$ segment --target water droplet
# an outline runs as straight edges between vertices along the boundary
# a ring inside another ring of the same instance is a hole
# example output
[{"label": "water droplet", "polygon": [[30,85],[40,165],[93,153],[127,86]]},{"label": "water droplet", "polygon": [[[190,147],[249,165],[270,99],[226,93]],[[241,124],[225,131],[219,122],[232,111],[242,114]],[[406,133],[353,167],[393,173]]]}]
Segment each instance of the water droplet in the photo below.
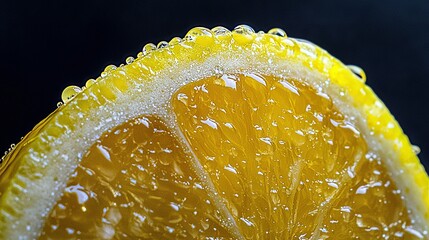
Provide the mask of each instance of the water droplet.
[{"label": "water droplet", "polygon": [[164,41],[162,41],[158,43],[157,48],[160,49],[167,47],[168,47],[168,42]]},{"label": "water droplet", "polygon": [[143,57],[143,53],[141,52],[140,52],[137,54],[137,58],[139,58]]},{"label": "water droplet", "polygon": [[421,151],[420,147],[416,145],[412,145],[412,149],[415,154],[418,155]]},{"label": "water droplet", "polygon": [[274,28],[268,31],[270,32],[267,33],[274,35],[282,37],[287,37],[287,35],[285,31],[279,28]]},{"label": "water droplet", "polygon": [[106,66],[107,67],[103,70],[106,72],[109,72],[116,69],[117,67],[114,65],[110,65]]},{"label": "water droplet", "polygon": [[63,102],[65,103],[69,101],[80,92],[81,92],[81,88],[77,86],[72,85],[67,87],[63,90],[61,97]]},{"label": "water droplet", "polygon": [[348,68],[355,74],[364,82],[366,81],[366,75],[363,69],[357,66],[353,65],[347,65]]},{"label": "water droplet", "polygon": [[234,28],[234,30],[235,33],[246,35],[250,35],[254,33],[255,33],[254,29],[247,25],[240,25]]},{"label": "water droplet", "polygon": [[62,106],[63,104],[63,102],[58,102],[57,105],[58,108]]},{"label": "water droplet", "polygon": [[143,55],[147,55],[148,54],[154,50],[156,49],[156,45],[153,44],[153,43],[149,43],[145,45],[142,50]]},{"label": "water droplet", "polygon": [[211,30],[214,34],[216,36],[222,36],[227,35],[231,33],[231,31],[226,28],[221,26],[218,26],[211,29]]},{"label": "water droplet", "polygon": [[108,65],[101,74],[102,79],[103,78],[106,77],[109,72],[116,69],[117,67],[114,65]]},{"label": "water droplet", "polygon": [[196,27],[192,29],[186,34],[185,39],[189,41],[195,41],[195,39],[199,36],[203,36],[212,37],[213,35],[213,34],[209,29],[201,27]]},{"label": "water droplet", "polygon": [[131,56],[130,56],[126,58],[126,64],[130,64],[134,62],[135,58]]},{"label": "water droplet", "polygon": [[85,85],[87,88],[94,84],[96,81],[95,79],[90,79],[86,81]]},{"label": "water droplet", "polygon": [[262,31],[258,31],[258,34],[265,34],[265,32],[261,30]]},{"label": "water droplet", "polygon": [[179,44],[182,40],[180,37],[176,37],[172,38],[169,42],[169,45],[175,45]]},{"label": "water droplet", "polygon": [[16,147],[16,143],[15,145],[14,143],[10,145],[11,149],[14,149]]}]

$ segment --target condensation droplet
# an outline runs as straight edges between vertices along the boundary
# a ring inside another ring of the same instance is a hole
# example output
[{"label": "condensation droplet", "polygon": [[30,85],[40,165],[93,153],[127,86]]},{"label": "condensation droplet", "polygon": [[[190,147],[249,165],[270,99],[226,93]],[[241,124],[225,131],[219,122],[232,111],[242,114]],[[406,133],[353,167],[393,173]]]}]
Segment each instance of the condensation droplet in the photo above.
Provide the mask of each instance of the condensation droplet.
[{"label": "condensation droplet", "polygon": [[412,149],[415,154],[418,155],[421,151],[420,147],[416,145],[412,145]]},{"label": "condensation droplet", "polygon": [[254,33],[255,33],[254,29],[247,25],[238,25],[238,26],[234,28],[234,32],[240,34],[246,35],[250,35]]},{"label": "condensation droplet", "polygon": [[72,85],[67,87],[63,90],[61,97],[62,101],[65,103],[69,101],[75,96],[82,91],[80,87]]},{"label": "condensation droplet", "polygon": [[167,47],[168,47],[169,43],[168,45],[168,42],[164,41],[162,41],[158,43],[157,48],[160,49]]},{"label": "condensation droplet", "polygon": [[131,56],[129,56],[130,57],[127,57],[125,62],[127,63],[125,64],[130,64],[134,62],[135,58]]},{"label": "condensation droplet", "polygon": [[282,29],[278,28],[274,28],[268,31],[270,32],[267,33],[274,35],[282,37],[287,37],[287,36],[286,32]]},{"label": "condensation droplet", "polygon": [[364,82],[366,81],[366,75],[363,69],[357,66],[353,65],[347,65],[348,68],[355,74]]},{"label": "condensation droplet", "polygon": [[58,108],[62,106],[63,106],[63,102],[58,102],[57,105]]},{"label": "condensation droplet", "polygon": [[147,55],[148,54],[154,50],[156,49],[156,45],[153,44],[153,43],[149,43],[145,45],[142,50],[143,55]]},{"label": "condensation droplet", "polygon": [[222,36],[227,35],[231,33],[231,31],[226,28],[221,26],[218,26],[211,29],[211,30],[214,34],[216,36]]}]

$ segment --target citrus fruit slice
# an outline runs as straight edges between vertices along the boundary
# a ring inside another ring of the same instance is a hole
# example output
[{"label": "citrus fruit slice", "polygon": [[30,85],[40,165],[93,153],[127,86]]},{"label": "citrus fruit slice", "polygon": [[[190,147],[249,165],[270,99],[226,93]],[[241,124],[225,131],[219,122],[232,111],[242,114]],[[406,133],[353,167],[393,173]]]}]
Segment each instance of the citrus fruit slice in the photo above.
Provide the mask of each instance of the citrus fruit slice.
[{"label": "citrus fruit slice", "polygon": [[352,238],[397,238],[418,239],[428,238],[429,212],[429,179],[406,136],[384,105],[365,83],[365,74],[357,67],[348,67],[312,43],[288,37],[282,29],[255,33],[249,26],[239,26],[232,31],[219,26],[213,29],[193,28],[183,39],[173,38],[169,43],[147,44],[135,59],[131,57],[120,67],[108,66],[98,79],[87,81],[84,88],[70,86],[63,91],[64,104],[39,124],[11,151],[4,157],[0,170],[0,237],[5,239],[28,238],[55,239],[82,238],[115,239],[125,238],[166,239],[206,239],[297,238],[301,239]]}]

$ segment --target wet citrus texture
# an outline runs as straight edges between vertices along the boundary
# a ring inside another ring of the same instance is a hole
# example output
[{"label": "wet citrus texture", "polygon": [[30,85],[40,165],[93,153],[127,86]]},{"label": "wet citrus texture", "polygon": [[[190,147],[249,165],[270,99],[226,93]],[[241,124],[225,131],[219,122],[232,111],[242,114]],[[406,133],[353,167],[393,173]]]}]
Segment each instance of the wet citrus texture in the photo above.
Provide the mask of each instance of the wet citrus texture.
[{"label": "wet citrus texture", "polygon": [[244,75],[225,75],[209,78],[186,85],[175,93],[172,103],[180,128],[190,145],[205,173],[214,185],[214,198],[207,193],[209,189],[198,178],[190,156],[183,151],[180,143],[171,131],[157,117],[145,116],[132,120],[111,130],[92,146],[70,181],[61,200],[57,203],[45,226],[42,238],[87,237],[116,238],[137,237],[151,239],[180,238],[233,237],[222,224],[227,221],[212,202],[219,201],[233,217],[242,237],[247,239],[256,238],[294,239],[299,238],[372,238],[417,237],[423,235],[414,227],[402,200],[403,196],[388,174],[379,157],[368,150],[365,141],[358,130],[334,107],[330,98],[322,93],[291,79],[281,79],[254,74]]},{"label": "wet citrus texture", "polygon": [[58,108],[31,131],[3,157],[0,166],[0,239],[295,239],[427,239],[429,227],[429,178],[407,137],[383,103],[365,83],[366,74],[357,66],[347,66],[311,42],[288,37],[282,29],[256,33],[249,26],[238,26],[232,31],[222,27],[191,29],[183,39],[177,37],[157,44],[146,44],[136,58],[129,56],[121,66],[108,65],[99,78],[87,80],[84,87],[70,86],[64,89]]}]

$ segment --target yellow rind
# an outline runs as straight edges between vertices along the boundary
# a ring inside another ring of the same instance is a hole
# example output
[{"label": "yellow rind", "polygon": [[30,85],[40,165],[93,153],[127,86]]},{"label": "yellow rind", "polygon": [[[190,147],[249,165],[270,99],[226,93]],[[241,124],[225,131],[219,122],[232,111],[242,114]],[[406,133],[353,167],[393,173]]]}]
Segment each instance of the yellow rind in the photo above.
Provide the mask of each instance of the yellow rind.
[{"label": "yellow rind", "polygon": [[[272,62],[283,61],[290,63],[290,66],[301,66],[306,71],[320,75],[327,81],[319,86],[329,90],[340,110],[358,117],[356,123],[369,145],[381,155],[394,180],[405,196],[406,203],[419,225],[427,231],[429,224],[429,178],[413,150],[409,140],[387,108],[368,86],[348,69],[345,65],[322,49],[313,44],[286,37],[281,37],[273,35],[238,31],[217,35],[207,29],[197,28],[192,30],[183,41],[172,41],[173,45],[158,49],[136,59],[133,63],[105,72],[101,78],[61,107],[40,124],[9,153],[0,169],[1,174],[7,165],[13,165],[16,170],[10,174],[8,179],[0,179],[0,239],[14,238],[18,233],[29,238],[36,238],[48,213],[62,192],[68,179],[78,164],[84,152],[105,130],[129,117],[126,112],[118,112],[118,118],[108,119],[108,109],[115,109],[114,105],[121,96],[143,86],[142,94],[158,91],[151,82],[159,78],[159,74],[180,69],[183,64],[183,72],[204,64],[210,57],[223,55],[232,60],[236,54],[248,54],[249,58],[248,65],[258,66],[255,61],[267,64],[267,70]],[[67,146],[66,141],[75,141],[77,156],[62,154],[62,146]],[[87,125],[96,130],[91,132],[82,130]],[[154,114],[167,114],[157,109],[152,109]],[[286,75],[290,69],[284,69]],[[304,77],[302,81],[309,80]]]}]

